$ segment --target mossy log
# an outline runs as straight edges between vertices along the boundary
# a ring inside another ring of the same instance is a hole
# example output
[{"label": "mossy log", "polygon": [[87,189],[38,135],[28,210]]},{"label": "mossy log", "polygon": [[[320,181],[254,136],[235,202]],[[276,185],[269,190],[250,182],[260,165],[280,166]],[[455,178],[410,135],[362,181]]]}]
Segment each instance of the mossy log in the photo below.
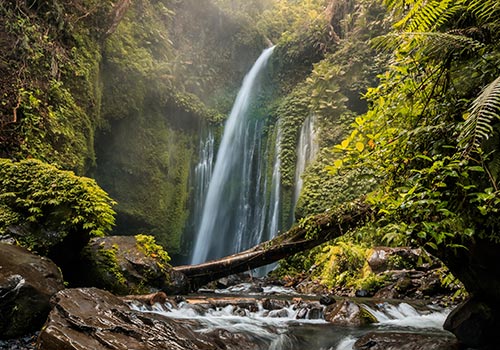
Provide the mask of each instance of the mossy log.
[{"label": "mossy log", "polygon": [[363,224],[372,213],[370,206],[362,201],[358,201],[348,205],[342,206],[334,210],[310,217],[301,221],[298,225],[270,240],[242,252],[215,260],[196,265],[176,266],[174,270],[182,273],[189,279],[192,289],[214,280],[233,274],[249,271],[256,268],[267,265],[294,254],[306,250],[343,235],[350,230]]}]

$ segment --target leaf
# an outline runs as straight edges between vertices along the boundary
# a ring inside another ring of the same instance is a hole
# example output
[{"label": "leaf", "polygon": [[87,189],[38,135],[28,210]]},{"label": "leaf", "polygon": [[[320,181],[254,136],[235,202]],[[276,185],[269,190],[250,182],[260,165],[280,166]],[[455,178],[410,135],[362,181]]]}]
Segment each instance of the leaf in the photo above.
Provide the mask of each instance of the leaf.
[{"label": "leaf", "polygon": [[500,76],[495,79],[495,80],[485,87],[478,97],[473,102],[470,109],[470,114],[466,120],[459,138],[459,145],[463,150],[463,155],[467,156],[472,152],[477,151],[481,146],[482,141],[489,138],[493,133],[493,125],[500,117]]},{"label": "leaf", "polygon": [[356,142],[356,145],[355,146],[358,151],[361,152],[363,151],[365,147],[363,143],[361,142]]}]

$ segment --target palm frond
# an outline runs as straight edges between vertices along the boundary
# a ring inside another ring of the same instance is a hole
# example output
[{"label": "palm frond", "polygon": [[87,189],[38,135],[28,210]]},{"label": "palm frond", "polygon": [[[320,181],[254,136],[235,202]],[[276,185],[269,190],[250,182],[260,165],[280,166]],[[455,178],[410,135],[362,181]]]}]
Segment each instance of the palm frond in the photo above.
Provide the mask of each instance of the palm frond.
[{"label": "palm frond", "polygon": [[459,145],[463,150],[463,155],[466,156],[472,152],[480,149],[482,141],[489,138],[493,133],[493,123],[499,119],[500,119],[500,75],[491,83],[485,87],[481,93],[473,102],[470,109],[470,113],[464,124],[463,129],[459,137]]}]

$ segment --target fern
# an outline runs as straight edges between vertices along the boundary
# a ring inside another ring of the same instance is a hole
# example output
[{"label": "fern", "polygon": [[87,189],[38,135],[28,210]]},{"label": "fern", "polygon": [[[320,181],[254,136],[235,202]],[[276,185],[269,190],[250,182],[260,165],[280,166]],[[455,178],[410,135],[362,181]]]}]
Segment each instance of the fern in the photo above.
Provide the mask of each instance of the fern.
[{"label": "fern", "polygon": [[484,46],[482,43],[469,37],[461,35],[458,31],[445,33],[437,32],[409,32],[394,34],[389,34],[375,38],[372,42],[376,48],[388,51],[393,51],[405,45],[413,48],[423,55],[432,59],[441,59],[452,52],[465,52],[463,51],[473,52],[478,50]]},{"label": "fern", "polygon": [[474,101],[471,106],[469,115],[465,122],[463,129],[459,138],[459,145],[463,150],[464,157],[465,156],[480,149],[482,141],[489,138],[493,133],[493,123],[499,119],[500,119],[500,75],[494,81],[484,88],[480,94]]},{"label": "fern", "polygon": [[468,11],[474,14],[480,23],[483,24],[495,23],[496,21],[497,26],[500,19],[500,2],[497,0],[472,0],[468,5]]},{"label": "fern", "polygon": [[414,5],[410,12],[394,26],[409,32],[419,31],[424,32],[438,29],[457,13],[464,8],[460,1],[447,0],[443,1],[420,1]]}]

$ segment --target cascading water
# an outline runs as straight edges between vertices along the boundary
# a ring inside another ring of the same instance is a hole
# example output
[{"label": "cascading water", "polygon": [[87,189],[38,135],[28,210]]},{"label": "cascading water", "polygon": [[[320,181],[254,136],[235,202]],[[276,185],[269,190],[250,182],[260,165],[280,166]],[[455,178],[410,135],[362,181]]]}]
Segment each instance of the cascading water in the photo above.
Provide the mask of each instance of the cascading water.
[{"label": "cascading water", "polygon": [[306,167],[314,158],[318,152],[319,147],[316,139],[315,126],[315,115],[310,115],[305,120],[301,128],[297,148],[297,156],[295,177],[294,200],[294,204],[297,203],[303,184],[302,175]]},{"label": "cascading water", "polygon": [[[186,323],[194,332],[222,334],[242,342],[240,346],[248,345],[244,348],[274,350],[301,350],[306,348],[310,350],[352,350],[355,342],[366,334],[385,334],[390,340],[391,334],[396,334],[396,339],[402,340],[397,335],[402,333],[406,337],[415,334],[425,334],[423,345],[431,343],[437,346],[426,346],[421,349],[444,349],[439,345],[453,339],[449,333],[443,330],[442,326],[450,310],[422,306],[416,307],[400,302],[381,302],[370,305],[360,304],[363,309],[377,319],[377,323],[360,327],[350,327],[335,325],[324,320],[325,307],[313,300],[308,301],[300,298],[287,299],[282,296],[277,298],[273,291],[266,292],[260,297],[235,297],[235,289],[229,291],[230,297],[195,297],[179,304],[155,304],[152,308],[132,303],[131,308],[146,312],[155,312],[176,320],[180,323]],[[229,349],[239,348],[237,344]],[[338,316],[348,319],[348,315]]]},{"label": "cascading water", "polygon": [[193,182],[196,184],[195,189],[193,205],[193,226],[195,231],[198,231],[201,223],[201,218],[203,211],[203,206],[209,186],[213,170],[214,160],[214,147],[215,141],[213,133],[210,129],[206,130],[204,127],[200,133],[199,155],[199,159],[198,163],[194,169],[194,177]]},{"label": "cascading water", "polygon": [[258,91],[261,76],[273,51],[274,46],[263,51],[245,78],[226,124],[204,204],[191,262],[195,264],[243,250],[259,243],[264,239],[270,238],[269,234],[277,232],[279,204],[279,179],[275,179],[274,172],[270,184],[267,176],[267,154],[272,151],[275,155],[277,150],[265,149],[267,145],[263,139],[264,121],[251,115],[250,106]]}]

